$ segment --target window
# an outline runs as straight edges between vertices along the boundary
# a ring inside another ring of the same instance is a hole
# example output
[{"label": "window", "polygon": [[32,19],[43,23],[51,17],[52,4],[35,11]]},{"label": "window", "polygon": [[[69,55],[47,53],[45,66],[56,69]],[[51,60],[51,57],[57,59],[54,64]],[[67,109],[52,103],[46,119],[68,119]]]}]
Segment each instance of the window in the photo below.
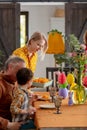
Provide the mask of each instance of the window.
[{"label": "window", "polygon": [[21,12],[20,17],[20,47],[24,46],[27,42],[28,38],[28,12]]}]

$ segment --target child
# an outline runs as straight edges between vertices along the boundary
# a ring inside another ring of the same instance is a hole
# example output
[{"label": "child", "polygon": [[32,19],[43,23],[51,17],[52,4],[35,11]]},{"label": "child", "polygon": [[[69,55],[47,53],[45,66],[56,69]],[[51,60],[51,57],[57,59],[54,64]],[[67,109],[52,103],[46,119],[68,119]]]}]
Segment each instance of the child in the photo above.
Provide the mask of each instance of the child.
[{"label": "child", "polygon": [[23,123],[20,129],[21,130],[28,129],[31,128],[29,129],[35,128],[35,127],[32,120],[28,117],[30,117],[30,115],[34,114],[36,110],[35,108],[30,106],[31,102],[30,98],[29,97],[28,89],[31,87],[33,78],[33,73],[30,69],[24,68],[23,68],[18,71],[16,76],[17,80],[18,88],[14,91],[13,98],[10,108],[10,110],[12,114],[12,121],[24,122]]}]

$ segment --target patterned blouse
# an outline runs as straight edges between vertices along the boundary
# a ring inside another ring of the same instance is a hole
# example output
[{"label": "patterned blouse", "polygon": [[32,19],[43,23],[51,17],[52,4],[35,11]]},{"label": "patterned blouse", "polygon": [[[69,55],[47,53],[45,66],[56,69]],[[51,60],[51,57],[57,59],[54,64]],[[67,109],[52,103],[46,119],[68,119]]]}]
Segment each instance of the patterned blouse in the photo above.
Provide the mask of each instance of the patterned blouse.
[{"label": "patterned blouse", "polygon": [[14,95],[13,98],[10,108],[10,110],[12,114],[12,121],[27,121],[25,120],[29,119],[29,115],[27,114],[21,114],[21,112],[23,109],[28,110],[29,108],[29,98],[27,89],[26,91],[20,87],[16,89],[13,95]]},{"label": "patterned blouse", "polygon": [[26,67],[29,68],[34,72],[35,72],[37,60],[37,53],[34,53],[32,57],[30,59],[29,56],[29,52],[27,48],[27,45],[26,45],[23,47],[19,48],[14,51],[13,50],[13,54],[18,56],[24,59],[25,63],[26,63]]}]

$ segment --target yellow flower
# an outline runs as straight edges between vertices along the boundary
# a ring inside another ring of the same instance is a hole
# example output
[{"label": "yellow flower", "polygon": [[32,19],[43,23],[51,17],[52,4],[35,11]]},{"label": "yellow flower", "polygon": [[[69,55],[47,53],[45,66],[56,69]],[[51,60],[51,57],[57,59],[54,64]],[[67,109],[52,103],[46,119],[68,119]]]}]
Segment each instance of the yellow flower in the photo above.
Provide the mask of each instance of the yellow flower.
[{"label": "yellow flower", "polygon": [[73,74],[69,73],[67,76],[67,81],[69,85],[70,83],[70,85],[75,82],[75,78],[74,78]]},{"label": "yellow flower", "polygon": [[77,84],[74,82],[73,82],[70,87],[70,91],[71,89],[72,91]]}]

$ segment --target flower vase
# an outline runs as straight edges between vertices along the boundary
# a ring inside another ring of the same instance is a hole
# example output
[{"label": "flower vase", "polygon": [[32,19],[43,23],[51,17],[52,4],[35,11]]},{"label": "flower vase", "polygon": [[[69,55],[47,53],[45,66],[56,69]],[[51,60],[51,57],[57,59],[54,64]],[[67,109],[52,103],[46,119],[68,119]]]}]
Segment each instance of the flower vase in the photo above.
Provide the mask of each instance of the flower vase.
[{"label": "flower vase", "polygon": [[68,97],[68,89],[66,88],[59,88],[59,92],[58,93],[60,97],[61,95],[64,99]]},{"label": "flower vase", "polygon": [[77,78],[77,82],[75,83],[77,83],[73,90],[73,103],[76,104],[84,104],[86,100],[86,93],[85,88],[82,83],[82,79],[83,75],[84,65],[82,65],[82,62],[81,64],[79,60],[78,65],[78,69]]},{"label": "flower vase", "polygon": [[73,103],[76,104],[84,104],[86,100],[86,92],[84,86],[80,86],[76,85],[78,86],[74,88],[73,93]]}]

